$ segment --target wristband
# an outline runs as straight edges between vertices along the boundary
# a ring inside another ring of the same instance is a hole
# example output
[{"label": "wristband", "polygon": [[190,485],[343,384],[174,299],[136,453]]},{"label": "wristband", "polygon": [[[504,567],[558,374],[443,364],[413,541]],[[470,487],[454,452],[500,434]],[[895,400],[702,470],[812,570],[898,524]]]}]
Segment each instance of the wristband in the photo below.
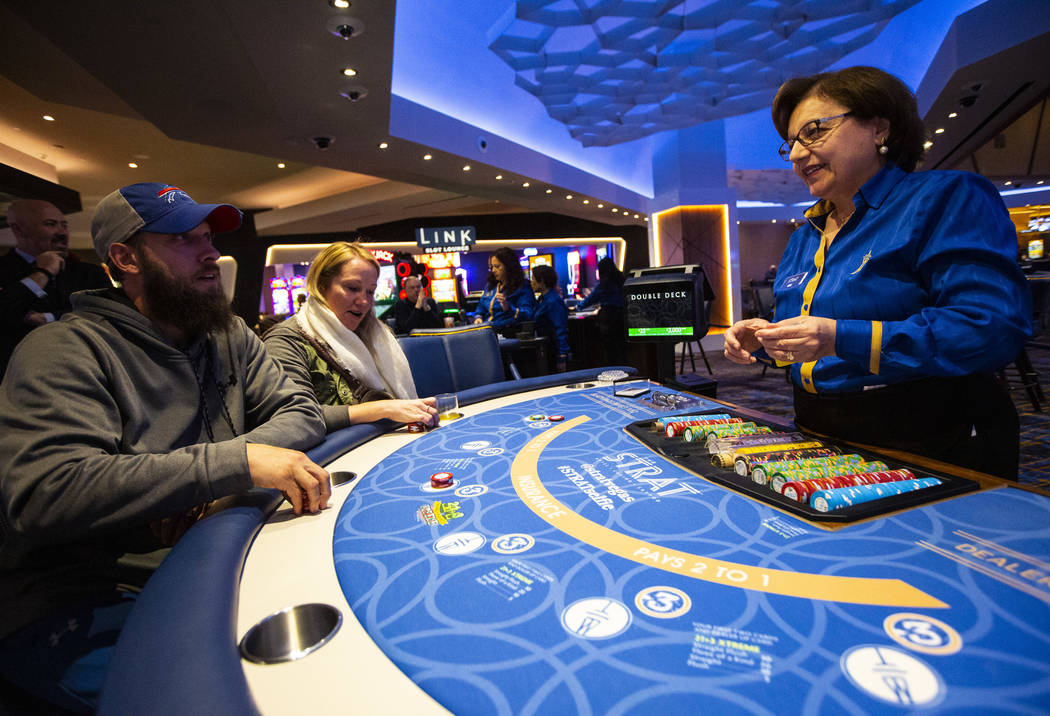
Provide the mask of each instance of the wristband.
[{"label": "wristband", "polygon": [[45,274],[49,279],[55,279],[57,275],[38,265],[34,264],[31,273],[38,272]]}]

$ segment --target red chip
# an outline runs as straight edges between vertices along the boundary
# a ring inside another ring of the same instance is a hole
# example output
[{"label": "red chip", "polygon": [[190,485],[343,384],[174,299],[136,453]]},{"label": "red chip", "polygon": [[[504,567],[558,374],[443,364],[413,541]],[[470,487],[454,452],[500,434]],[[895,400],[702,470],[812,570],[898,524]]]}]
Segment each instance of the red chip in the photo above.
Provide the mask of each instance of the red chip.
[{"label": "red chip", "polygon": [[420,422],[413,422],[407,424],[408,432],[413,433],[420,433],[426,431],[426,427],[424,423]]},{"label": "red chip", "polygon": [[439,472],[432,475],[430,479],[431,487],[436,488],[443,488],[451,486],[453,483],[453,475],[449,472]]},{"label": "red chip", "polygon": [[557,422],[562,421],[566,418],[562,415],[551,415],[547,416],[547,420],[551,422]]}]

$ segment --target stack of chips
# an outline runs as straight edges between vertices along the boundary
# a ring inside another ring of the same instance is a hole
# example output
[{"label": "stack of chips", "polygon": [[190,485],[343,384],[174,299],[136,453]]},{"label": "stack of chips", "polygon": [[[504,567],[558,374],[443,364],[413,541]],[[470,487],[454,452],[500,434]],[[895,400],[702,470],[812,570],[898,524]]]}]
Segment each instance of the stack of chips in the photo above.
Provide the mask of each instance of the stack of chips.
[{"label": "stack of chips", "polygon": [[650,427],[653,431],[664,432],[669,423],[696,420],[728,419],[734,417],[727,413],[711,413],[707,414],[695,414],[676,416],[663,417],[655,419]]},{"label": "stack of chips", "polygon": [[[869,484],[881,484],[914,479],[914,474],[905,469],[889,471],[875,471],[864,473],[854,473],[825,478],[811,479],[785,483],[782,487],[780,493],[789,498],[804,503],[808,503],[812,495],[818,491],[826,489],[836,489],[846,487]],[[875,463],[864,463],[870,465]]]},{"label": "stack of chips", "polygon": [[665,426],[665,436],[669,438],[676,437],[683,434],[687,428],[721,424],[735,424],[745,422],[740,418],[714,418],[712,419],[693,419],[682,421],[677,421],[667,422]]},{"label": "stack of chips", "polygon": [[832,489],[819,490],[812,495],[811,501],[813,508],[821,512],[827,512],[903,493],[935,486],[942,483],[939,479],[930,477],[883,483],[866,484]]},{"label": "stack of chips", "polygon": [[778,461],[790,461],[810,458],[829,457],[838,454],[838,450],[833,447],[826,447],[816,441],[783,445],[776,445],[742,449],[733,454],[733,463],[736,473],[742,476],[750,475],[756,465]]},{"label": "stack of chips", "polygon": [[[753,466],[751,473],[752,480],[759,484],[769,484],[775,493],[784,482],[817,478],[824,478],[860,472],[887,469],[884,462],[865,463],[864,458],[857,454],[847,454],[808,458],[796,460],[759,463]],[[863,465],[873,465],[870,469],[861,469]]]}]

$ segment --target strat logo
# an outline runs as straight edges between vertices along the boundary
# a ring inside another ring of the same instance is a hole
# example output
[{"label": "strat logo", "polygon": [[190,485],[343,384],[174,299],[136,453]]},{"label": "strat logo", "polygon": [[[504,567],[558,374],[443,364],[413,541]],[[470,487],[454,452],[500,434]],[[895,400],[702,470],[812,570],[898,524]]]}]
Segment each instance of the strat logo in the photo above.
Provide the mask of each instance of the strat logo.
[{"label": "strat logo", "polygon": [[616,465],[617,469],[648,490],[655,495],[662,497],[683,493],[699,494],[699,490],[685,482],[679,482],[676,478],[662,477],[663,471],[649,456],[640,455],[630,452],[624,452],[611,456],[607,456],[601,459]]}]

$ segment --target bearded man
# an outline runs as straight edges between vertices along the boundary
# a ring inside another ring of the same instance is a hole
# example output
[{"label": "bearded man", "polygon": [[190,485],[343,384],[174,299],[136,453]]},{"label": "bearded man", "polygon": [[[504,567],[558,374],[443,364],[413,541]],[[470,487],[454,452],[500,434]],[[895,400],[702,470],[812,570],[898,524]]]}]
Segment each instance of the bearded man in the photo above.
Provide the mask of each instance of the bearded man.
[{"label": "bearded man", "polygon": [[96,702],[110,651],[143,576],[123,570],[125,554],[153,551],[176,538],[211,500],[258,486],[281,490],[297,513],[323,510],[331,494],[329,474],[301,453],[324,438],[324,421],[314,396],[285,377],[253,332],[232,313],[222,290],[213,233],[237,229],[241,212],[227,204],[200,205],[175,186],[149,183],[126,186],[101,200],[91,225],[95,248],[120,286],[74,294],[72,313],[29,334],[17,348],[0,387],[0,601],[0,674],[26,691],[70,710],[91,711]]}]

